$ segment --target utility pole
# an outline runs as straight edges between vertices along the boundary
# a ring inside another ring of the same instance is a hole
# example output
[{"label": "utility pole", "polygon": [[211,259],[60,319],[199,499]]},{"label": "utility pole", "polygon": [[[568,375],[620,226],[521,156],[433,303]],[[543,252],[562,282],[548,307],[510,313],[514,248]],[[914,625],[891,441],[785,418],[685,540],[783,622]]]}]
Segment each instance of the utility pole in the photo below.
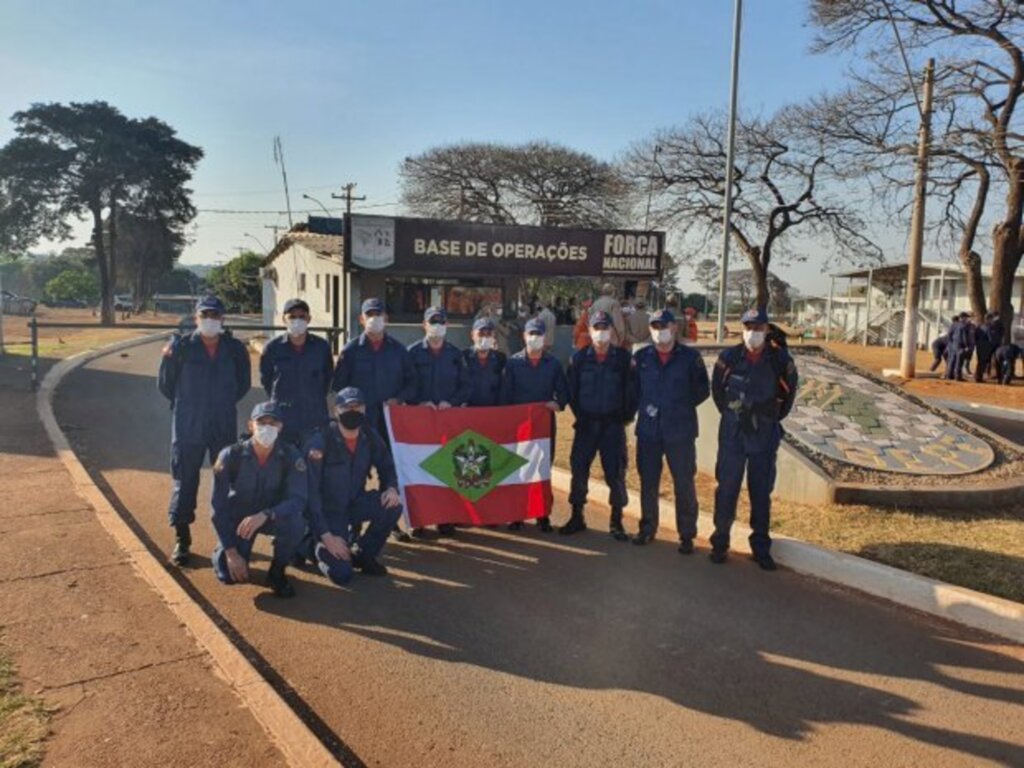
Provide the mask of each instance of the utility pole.
[{"label": "utility pole", "polygon": [[918,310],[920,294],[920,279],[924,234],[924,225],[929,153],[931,137],[931,125],[934,79],[934,59],[929,59],[925,71],[924,96],[921,111],[914,204],[909,246],[905,304],[905,312],[901,354],[900,374],[903,379],[915,378],[916,368]]},{"label": "utility pole", "polygon": [[281,227],[278,225],[263,225],[263,228],[272,230],[273,234],[274,242],[275,247],[279,240],[278,236],[278,232]]},{"label": "utility pole", "polygon": [[293,227],[292,212],[290,201],[290,197],[284,158],[283,147],[280,136],[275,136],[273,144],[274,160],[281,168],[288,218],[289,228]]},{"label": "utility pole", "polygon": [[5,356],[4,336],[3,332],[4,310],[3,312],[4,305],[2,287],[2,269],[0,269],[0,357]]},{"label": "utility pole", "polygon": [[334,199],[341,199],[346,201],[346,214],[351,214],[352,202],[355,201],[362,201],[366,200],[366,195],[354,196],[353,191],[357,184],[353,182],[349,182],[342,187],[344,191],[344,195],[336,195],[332,193],[331,197]]},{"label": "utility pole", "polygon": [[716,339],[721,344],[725,338],[726,286],[727,286],[729,249],[731,230],[733,184],[735,157],[735,142],[739,65],[742,17],[742,0],[735,0],[731,81],[730,96],[730,111],[728,137],[725,189],[722,256],[720,273],[719,298]]}]

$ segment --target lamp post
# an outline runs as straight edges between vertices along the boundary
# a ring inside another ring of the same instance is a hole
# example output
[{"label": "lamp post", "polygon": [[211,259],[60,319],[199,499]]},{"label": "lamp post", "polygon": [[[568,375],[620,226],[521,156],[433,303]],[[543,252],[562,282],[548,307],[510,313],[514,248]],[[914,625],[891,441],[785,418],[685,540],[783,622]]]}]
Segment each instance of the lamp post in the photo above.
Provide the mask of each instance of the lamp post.
[{"label": "lamp post", "polygon": [[246,232],[247,233],[243,233],[243,236],[253,239],[257,243],[261,249],[265,254],[269,252],[260,240],[260,239],[255,236],[251,234]]},{"label": "lamp post", "polygon": [[654,178],[654,168],[657,164],[657,156],[662,151],[662,147],[659,145],[655,145],[652,155],[652,171],[649,183],[646,207],[644,229],[648,229],[652,197]]},{"label": "lamp post", "polygon": [[309,200],[317,204],[324,212],[328,218],[332,217],[329,211],[322,202],[310,195],[303,193],[301,198]]},{"label": "lamp post", "polygon": [[726,287],[728,276],[729,245],[731,234],[732,200],[735,156],[735,135],[738,89],[738,82],[742,16],[742,0],[735,0],[732,67],[730,95],[730,109],[725,186],[722,257],[720,270],[719,301],[716,338],[719,343],[723,342],[725,337]]}]

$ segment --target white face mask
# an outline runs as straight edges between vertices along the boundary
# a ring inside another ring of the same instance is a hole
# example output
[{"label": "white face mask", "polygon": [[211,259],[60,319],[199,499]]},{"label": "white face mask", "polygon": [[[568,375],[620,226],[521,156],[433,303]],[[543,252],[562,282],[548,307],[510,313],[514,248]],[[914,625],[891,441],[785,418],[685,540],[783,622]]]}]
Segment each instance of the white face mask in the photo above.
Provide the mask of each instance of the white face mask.
[{"label": "white face mask", "polygon": [[262,446],[266,448],[272,447],[275,443],[279,433],[279,428],[272,424],[256,424],[254,432],[254,440]]},{"label": "white face mask", "polygon": [[667,344],[673,341],[674,335],[672,329],[666,328],[656,329],[652,328],[650,332],[652,340],[655,344]]},{"label": "white face mask", "polygon": [[446,324],[428,324],[426,327],[426,334],[427,338],[436,340],[445,338],[447,329]]},{"label": "white face mask", "polygon": [[490,351],[496,349],[496,340],[492,337],[479,337],[476,341],[475,346],[478,351]]},{"label": "white face mask", "polygon": [[290,318],[286,320],[287,331],[290,336],[300,336],[306,333],[308,326],[308,320],[301,318]]},{"label": "white face mask", "polygon": [[595,344],[604,344],[610,342],[611,334],[610,330],[606,329],[601,330],[592,330],[590,335]]},{"label": "white face mask", "polygon": [[544,336],[535,336],[531,335],[526,338],[526,346],[529,351],[534,352],[542,350],[544,345]]},{"label": "white face mask", "polygon": [[743,335],[744,344],[748,350],[754,351],[764,346],[766,333],[764,331],[744,330]]},{"label": "white face mask", "polygon": [[222,330],[222,320],[214,318],[200,318],[198,322],[198,328],[201,334],[208,338],[212,338],[221,334]]},{"label": "white face mask", "polygon": [[365,328],[367,332],[377,334],[384,332],[385,324],[383,316],[374,316],[366,318],[365,323]]}]

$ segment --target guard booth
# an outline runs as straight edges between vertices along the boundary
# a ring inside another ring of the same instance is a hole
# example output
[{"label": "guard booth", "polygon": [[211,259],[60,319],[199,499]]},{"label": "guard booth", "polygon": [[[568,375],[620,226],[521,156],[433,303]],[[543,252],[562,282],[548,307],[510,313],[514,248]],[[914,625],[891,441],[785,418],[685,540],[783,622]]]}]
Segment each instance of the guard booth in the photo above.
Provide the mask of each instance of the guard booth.
[{"label": "guard booth", "polygon": [[[283,236],[264,264],[264,312],[279,317],[285,301],[293,297],[305,298],[313,311],[313,323],[344,327],[349,338],[358,332],[360,307],[364,298],[383,297],[389,310],[390,333],[405,344],[422,338],[422,315],[429,306],[443,306],[449,317],[449,339],[458,346],[468,345],[471,322],[484,304],[500,305],[507,312],[532,300],[526,281],[536,278],[591,278],[621,283],[625,294],[643,295],[660,274],[665,241],[664,232],[482,224],[463,221],[353,214],[340,219],[310,217],[305,232],[290,232]],[[571,325],[557,328],[555,354],[565,360],[571,351]]]}]

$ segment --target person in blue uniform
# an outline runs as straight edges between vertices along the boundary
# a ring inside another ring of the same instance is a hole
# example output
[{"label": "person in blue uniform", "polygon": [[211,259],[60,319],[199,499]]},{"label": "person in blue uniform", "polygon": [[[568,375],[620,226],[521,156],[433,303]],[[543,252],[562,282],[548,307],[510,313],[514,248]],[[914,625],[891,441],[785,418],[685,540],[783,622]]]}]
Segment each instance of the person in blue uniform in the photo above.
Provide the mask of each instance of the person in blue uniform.
[{"label": "person in blue uniform", "polygon": [[975,349],[977,358],[973,375],[975,383],[981,383],[990,373],[992,366],[992,356],[999,343],[995,338],[993,322],[996,316],[994,313],[988,313],[980,324],[975,328]]},{"label": "person in blue uniform", "polygon": [[407,348],[386,332],[387,316],[383,302],[377,298],[368,298],[361,306],[360,322],[363,332],[345,345],[337,361],[332,379],[331,390],[337,392],[347,387],[357,387],[365,400],[367,424],[386,440],[386,432],[383,416],[383,405],[388,404],[401,404],[414,398],[417,390],[416,373]]},{"label": "person in blue uniform", "polygon": [[[440,307],[429,307],[424,314],[424,340],[412,343],[408,348],[416,373],[417,389],[414,397],[409,400],[409,404],[420,405],[439,410],[462,406],[466,403],[469,384],[461,351],[445,339],[447,328],[446,312]],[[454,524],[445,523],[437,526],[439,535],[447,537],[453,536],[456,529]],[[425,528],[415,528],[412,535],[422,537],[425,532]]]},{"label": "person in blue uniform", "polygon": [[[367,406],[361,390],[347,386],[336,395],[337,422],[325,430],[315,433],[307,447],[306,456],[309,469],[309,525],[311,542],[323,545],[331,557],[347,562],[366,575],[386,575],[388,569],[377,559],[402,511],[393,459],[382,437],[366,423]],[[366,490],[366,483],[372,467],[379,480],[379,490]],[[309,551],[308,556],[315,559],[315,552]]]},{"label": "person in blue uniform", "polygon": [[633,377],[637,407],[637,464],[641,485],[641,518],[639,530],[632,543],[645,546],[656,537],[659,523],[659,497],[663,464],[667,460],[674,487],[676,525],[679,540],[678,551],[683,554],[693,554],[693,540],[697,532],[698,504],[695,487],[696,463],[696,439],[698,435],[697,407],[709,397],[707,369],[700,353],[692,347],[679,342],[676,318],[670,310],[665,309],[651,314],[649,321],[652,344],[638,350],[633,359]]},{"label": "person in blue uniform", "polygon": [[743,343],[723,350],[717,359],[712,378],[712,395],[721,416],[719,428],[714,519],[715,530],[711,538],[711,561],[718,564],[726,562],[738,498],[745,472],[751,507],[749,542],[754,560],[765,570],[775,570],[775,563],[771,555],[770,521],[771,497],[776,477],[776,459],[782,435],[781,421],[788,415],[794,403],[798,382],[797,368],[788,352],[766,342],[768,319],[764,309],[748,310],[743,316]]},{"label": "person in blue uniform", "polygon": [[570,407],[575,417],[573,442],[570,459],[572,477],[570,497],[571,515],[567,523],[559,528],[559,534],[568,535],[587,530],[584,513],[588,493],[590,469],[595,457],[599,455],[609,493],[609,504],[611,508],[610,533],[618,541],[629,540],[623,524],[623,511],[628,502],[625,480],[627,461],[626,426],[635,411],[631,371],[631,357],[624,347],[612,344],[613,323],[610,315],[600,310],[589,314],[588,325],[591,344],[572,354],[567,373]]},{"label": "person in blue uniform", "polygon": [[502,380],[507,360],[506,355],[497,349],[496,324],[491,317],[476,319],[472,327],[471,335],[472,345],[462,352],[468,385],[466,406],[496,406],[501,404],[501,392]]},{"label": "person in blue uniform", "polygon": [[223,449],[237,440],[236,404],[251,388],[251,364],[245,344],[223,331],[224,306],[218,297],[208,296],[197,302],[195,317],[197,328],[193,333],[174,336],[164,348],[158,376],[158,389],[170,401],[172,414],[171,455],[172,492],[169,507],[169,521],[175,532],[175,545],[170,559],[177,565],[186,565],[190,556],[191,539],[190,526],[194,521],[200,473],[207,456],[212,463]]},{"label": "person in blue uniform", "polygon": [[933,360],[929,370],[934,372],[944,360],[948,360],[948,344],[949,338],[948,333],[938,336],[931,344],[931,349],[933,356]]},{"label": "person in blue uniform", "polygon": [[295,554],[305,532],[303,513],[306,503],[308,483],[306,465],[299,450],[281,439],[284,414],[277,404],[271,401],[258,404],[252,410],[249,425],[250,437],[222,450],[215,463],[211,509],[217,544],[212,557],[213,568],[218,579],[226,585],[249,581],[249,560],[256,536],[261,534],[273,537],[273,556],[265,581],[277,597],[293,597],[295,592],[284,571]]},{"label": "person in blue uniform", "polygon": [[961,314],[961,319],[963,346],[960,361],[961,368],[958,378],[963,379],[963,373],[972,374],[971,367],[971,362],[976,349],[976,342],[977,328],[972,318],[966,311]]},{"label": "person in blue uniform", "polygon": [[[555,432],[555,415],[567,405],[569,399],[567,378],[559,361],[545,350],[545,322],[535,318],[526,322],[523,336],[525,348],[508,359],[502,383],[502,403],[509,404],[544,403],[551,412],[552,424],[552,464],[554,460]],[[543,532],[548,533],[554,531],[548,516],[537,519],[538,528]],[[516,522],[509,525],[510,530],[519,530],[523,523]]]},{"label": "person in blue uniform", "polygon": [[285,304],[283,314],[287,332],[274,338],[265,345],[260,360],[260,373],[261,383],[268,397],[278,403],[284,424],[281,439],[298,446],[302,446],[313,430],[322,426],[328,421],[327,398],[334,366],[330,345],[324,338],[307,333],[310,316],[309,305],[301,299],[290,299]]},{"label": "person in blue uniform", "polygon": [[963,359],[968,341],[966,328],[962,316],[958,315],[953,320],[948,331],[947,362],[945,374],[945,380],[963,380]]},{"label": "person in blue uniform", "polygon": [[1014,378],[1016,362],[1017,358],[1024,358],[1024,350],[1020,345],[1010,344],[1006,344],[998,347],[993,354],[993,361],[995,368],[996,378],[998,383],[1004,385],[1011,385]]}]

